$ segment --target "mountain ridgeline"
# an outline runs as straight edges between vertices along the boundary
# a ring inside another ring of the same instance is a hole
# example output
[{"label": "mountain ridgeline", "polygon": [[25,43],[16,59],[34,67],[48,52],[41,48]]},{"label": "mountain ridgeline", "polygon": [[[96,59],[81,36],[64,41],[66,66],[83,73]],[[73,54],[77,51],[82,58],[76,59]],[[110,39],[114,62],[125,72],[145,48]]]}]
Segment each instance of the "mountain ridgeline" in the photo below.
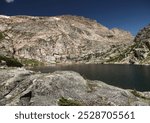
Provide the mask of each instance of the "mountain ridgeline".
[{"label": "mountain ridgeline", "polygon": [[149,26],[140,31],[134,40],[134,38],[129,32],[115,28],[110,30],[102,25],[93,20],[88,19],[83,17],[73,16],[65,15],[67,16],[44,17],[22,16],[6,16],[0,15],[0,56],[1,60],[9,59],[20,63],[26,66],[30,65],[32,66],[43,65],[47,65],[59,63],[63,64],[86,63],[108,63],[131,64],[150,64],[149,60],[150,54],[149,52],[150,48],[150,39],[149,41],[150,34],[150,30]]},{"label": "mountain ridgeline", "polygon": [[148,25],[148,26],[142,29],[137,35],[134,40],[134,46],[132,51],[134,52],[132,53],[131,54],[132,57],[129,59],[134,59],[135,63],[138,62],[136,63],[143,64],[150,64],[150,25]]}]

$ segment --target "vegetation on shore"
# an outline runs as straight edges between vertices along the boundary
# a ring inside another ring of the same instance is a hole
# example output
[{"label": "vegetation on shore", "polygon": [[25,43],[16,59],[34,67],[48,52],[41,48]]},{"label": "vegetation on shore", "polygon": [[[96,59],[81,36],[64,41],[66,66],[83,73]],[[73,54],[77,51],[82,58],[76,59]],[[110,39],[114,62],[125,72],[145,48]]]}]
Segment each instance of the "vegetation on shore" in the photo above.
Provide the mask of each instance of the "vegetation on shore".
[{"label": "vegetation on shore", "polygon": [[22,67],[23,66],[17,59],[4,56],[0,55],[0,61],[5,61],[7,66],[12,67]]},{"label": "vegetation on shore", "polygon": [[29,59],[23,58],[20,60],[23,65],[26,66],[30,66],[34,67],[43,65],[45,64],[41,62],[34,59]]}]

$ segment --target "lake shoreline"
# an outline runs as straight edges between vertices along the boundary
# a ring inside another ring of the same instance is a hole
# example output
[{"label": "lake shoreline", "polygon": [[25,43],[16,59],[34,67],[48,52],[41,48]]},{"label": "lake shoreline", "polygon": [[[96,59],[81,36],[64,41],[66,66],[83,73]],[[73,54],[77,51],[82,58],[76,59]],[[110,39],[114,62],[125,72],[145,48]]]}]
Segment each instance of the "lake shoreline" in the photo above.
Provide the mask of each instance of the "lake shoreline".
[{"label": "lake shoreline", "polygon": [[79,73],[87,79],[94,80],[98,80],[106,82],[108,84],[112,85],[126,89],[135,89],[140,91],[149,90],[150,90],[150,82],[149,84],[150,78],[148,74],[150,71],[150,66],[144,65],[118,64],[74,64],[72,65],[63,65],[49,66],[37,67],[33,68],[29,68],[29,70],[32,70],[37,72],[46,73],[51,73],[57,71],[74,71]]},{"label": "lake shoreline", "polygon": [[57,63],[55,64],[50,64],[35,66],[24,66],[24,68],[29,69],[33,69],[31,68],[35,69],[33,68],[44,67],[49,67],[62,66],[66,66],[79,65],[95,65],[93,64],[98,65],[127,65],[140,66],[150,66],[150,64],[137,64],[123,63],[65,63],[67,64],[63,63]]}]

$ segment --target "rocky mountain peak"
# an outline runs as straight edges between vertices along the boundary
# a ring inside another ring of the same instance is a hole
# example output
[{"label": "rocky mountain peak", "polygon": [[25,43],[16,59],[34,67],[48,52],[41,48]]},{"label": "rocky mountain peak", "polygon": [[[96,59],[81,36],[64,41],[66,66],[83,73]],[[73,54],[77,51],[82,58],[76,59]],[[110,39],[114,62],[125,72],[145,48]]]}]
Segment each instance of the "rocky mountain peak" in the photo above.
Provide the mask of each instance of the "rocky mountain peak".
[{"label": "rocky mountain peak", "polygon": [[0,31],[3,36],[1,40],[0,47],[0,55],[10,56],[14,57],[22,62],[27,59],[34,60],[44,63],[48,64],[55,63],[63,63],[86,62],[92,62],[96,61],[101,62],[107,61],[104,58],[109,59],[109,55],[108,52],[112,52],[112,47],[124,45],[123,48],[133,41],[133,36],[128,32],[122,30],[116,29],[109,30],[108,28],[100,24],[93,20],[87,18],[76,16],[66,15],[62,16],[46,17],[24,16],[3,16],[3,14],[0,18]]},{"label": "rocky mountain peak", "polygon": [[139,31],[134,40],[134,43],[129,46],[126,51],[122,51],[124,52],[123,55],[123,60],[121,62],[125,61],[126,63],[141,64],[150,64],[150,25],[149,25],[145,27]]},{"label": "rocky mountain peak", "polygon": [[148,25],[139,31],[137,35],[136,36],[134,41],[136,42],[148,40],[147,41],[150,39],[150,24]]},{"label": "rocky mountain peak", "polygon": [[140,62],[144,64],[147,63],[145,64],[149,64],[150,62],[150,23],[149,25],[145,27],[141,30],[139,32],[135,38],[134,43],[135,41],[136,47],[135,46],[135,50],[134,54],[135,52],[135,56],[138,60],[142,60]]}]

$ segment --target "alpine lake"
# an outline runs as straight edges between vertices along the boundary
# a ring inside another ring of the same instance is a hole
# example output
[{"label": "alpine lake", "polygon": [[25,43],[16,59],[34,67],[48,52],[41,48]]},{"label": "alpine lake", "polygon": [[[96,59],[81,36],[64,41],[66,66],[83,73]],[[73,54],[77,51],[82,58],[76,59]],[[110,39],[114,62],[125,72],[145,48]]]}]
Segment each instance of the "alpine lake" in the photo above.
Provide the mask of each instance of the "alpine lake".
[{"label": "alpine lake", "polygon": [[125,89],[132,89],[140,91],[150,91],[150,66],[146,65],[125,65],[107,64],[77,64],[73,65],[59,65],[43,67],[37,67],[30,69],[37,72],[39,71],[43,73],[47,73],[57,71],[73,71],[77,72],[82,75],[85,79],[95,80],[99,80],[111,85]]}]

